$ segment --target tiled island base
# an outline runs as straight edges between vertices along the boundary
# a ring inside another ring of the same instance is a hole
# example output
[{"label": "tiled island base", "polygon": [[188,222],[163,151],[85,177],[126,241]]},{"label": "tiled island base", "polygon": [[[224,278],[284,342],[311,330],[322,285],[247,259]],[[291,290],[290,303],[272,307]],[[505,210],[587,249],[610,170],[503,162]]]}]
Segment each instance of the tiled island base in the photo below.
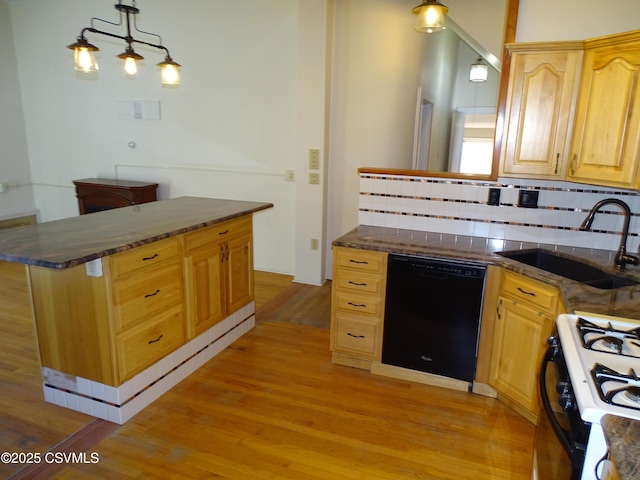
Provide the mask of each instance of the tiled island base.
[{"label": "tiled island base", "polygon": [[255,326],[255,303],[251,302],[216,325],[118,387],[113,387],[79,377],[68,375],[46,367],[42,367],[44,395],[45,401],[119,424],[123,424],[143,409]]}]

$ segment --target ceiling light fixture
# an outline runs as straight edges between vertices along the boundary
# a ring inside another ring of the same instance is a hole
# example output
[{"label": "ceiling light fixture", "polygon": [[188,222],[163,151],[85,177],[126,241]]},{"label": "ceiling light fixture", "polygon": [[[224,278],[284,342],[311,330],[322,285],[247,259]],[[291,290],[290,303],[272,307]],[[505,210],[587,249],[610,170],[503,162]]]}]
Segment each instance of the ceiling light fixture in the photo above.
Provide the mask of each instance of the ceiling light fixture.
[{"label": "ceiling light fixture", "polygon": [[419,15],[414,28],[419,32],[424,33],[436,33],[445,29],[445,17],[449,8],[435,0],[425,0],[423,3],[413,8],[412,13]]},{"label": "ceiling light fixture", "polygon": [[[91,18],[91,26],[83,28],[76,42],[66,47],[74,51],[74,58],[75,70],[87,73],[98,71],[98,66],[93,52],[100,50],[95,46],[89,43],[85,36],[86,31],[124,40],[127,44],[125,51],[116,57],[125,60],[125,72],[129,75],[135,75],[137,71],[137,61],[145,59],[144,57],[135,52],[132,46],[133,42],[163,50],[166,54],[164,61],[157,64],[161,69],[162,85],[179,85],[179,74],[178,69],[181,65],[173,61],[167,48],[163,46],[161,37],[156,34],[139,30],[136,23],[136,16],[140,11],[136,6],[136,1],[132,0],[132,5],[122,4],[122,0],[118,0],[118,4],[114,5],[120,16],[119,24],[98,18]],[[126,20],[126,36],[111,33],[99,30],[94,27],[94,20],[116,26],[122,26]],[[133,17],[133,27],[136,32],[158,38],[158,45],[133,38],[131,34],[131,17]],[[126,17],[123,19],[123,12]]]},{"label": "ceiling light fixture", "polygon": [[471,65],[470,72],[470,76],[469,78],[471,82],[485,82],[488,77],[488,66],[480,56],[476,62]]}]

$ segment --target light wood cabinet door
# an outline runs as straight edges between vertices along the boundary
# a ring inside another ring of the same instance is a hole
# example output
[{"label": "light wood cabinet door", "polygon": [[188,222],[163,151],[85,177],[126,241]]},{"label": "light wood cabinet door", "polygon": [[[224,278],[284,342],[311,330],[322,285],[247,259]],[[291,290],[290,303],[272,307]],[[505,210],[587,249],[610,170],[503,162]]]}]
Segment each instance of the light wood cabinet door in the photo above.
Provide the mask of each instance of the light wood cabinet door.
[{"label": "light wood cabinet door", "polygon": [[582,43],[563,44],[546,45],[532,44],[510,46],[512,54],[505,118],[505,134],[501,154],[500,175],[507,176],[559,179],[563,177],[568,156],[570,135],[574,104],[577,85]]},{"label": "light wood cabinet door", "polygon": [[500,297],[497,317],[495,325],[491,375],[491,384],[502,394],[536,416],[539,409],[537,378],[547,339],[551,331],[553,322],[552,318],[518,301],[504,297]]},{"label": "light wood cabinet door", "polygon": [[253,255],[252,236],[246,233],[228,241],[226,246],[227,250],[225,263],[227,290],[227,309],[229,313],[234,312],[254,299],[253,262]]},{"label": "light wood cabinet door", "polygon": [[503,269],[494,328],[489,378],[489,384],[498,391],[498,397],[533,423],[537,424],[541,404],[539,395],[538,376],[548,337],[551,335],[556,317],[564,310],[558,288],[508,270]]},{"label": "light wood cabinet door", "polygon": [[253,251],[251,221],[250,217],[225,222],[185,235],[184,240],[185,257],[184,261],[187,322],[187,338],[193,338],[210,328],[254,299],[253,266]]},{"label": "light wood cabinet door", "polygon": [[571,181],[636,189],[640,184],[638,180],[638,162],[640,158],[640,34],[621,35],[585,42],[585,52],[570,162],[566,178]]},{"label": "light wood cabinet door", "polygon": [[224,254],[224,244],[219,244],[199,251],[185,258],[185,286],[187,325],[187,337],[192,338],[203,332],[223,319],[225,314],[224,273],[222,267],[222,261]]}]

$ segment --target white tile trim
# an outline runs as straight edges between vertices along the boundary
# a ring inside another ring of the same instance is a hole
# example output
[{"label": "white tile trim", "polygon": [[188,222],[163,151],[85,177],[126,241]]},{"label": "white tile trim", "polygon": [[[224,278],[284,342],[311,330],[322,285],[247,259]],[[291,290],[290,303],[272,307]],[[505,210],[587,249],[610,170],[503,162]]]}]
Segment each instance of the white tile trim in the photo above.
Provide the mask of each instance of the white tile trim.
[{"label": "white tile trim", "polygon": [[240,310],[230,315],[219,323],[118,387],[114,387],[62,373],[42,366],[44,399],[48,402],[119,424],[123,424],[202,365],[255,326],[255,303],[251,302]]}]

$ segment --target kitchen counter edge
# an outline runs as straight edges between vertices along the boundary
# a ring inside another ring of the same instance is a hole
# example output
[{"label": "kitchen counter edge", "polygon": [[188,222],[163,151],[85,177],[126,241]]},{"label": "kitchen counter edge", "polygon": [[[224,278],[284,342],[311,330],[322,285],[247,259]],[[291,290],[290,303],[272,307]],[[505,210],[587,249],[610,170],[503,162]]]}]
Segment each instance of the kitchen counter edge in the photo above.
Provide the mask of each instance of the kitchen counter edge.
[{"label": "kitchen counter edge", "polygon": [[[361,225],[331,242],[333,246],[379,251],[390,253],[454,259],[498,266],[532,278],[554,286],[560,290],[567,312],[583,311],[595,314],[615,316],[640,320],[640,309],[637,302],[640,297],[640,284],[628,287],[606,290],[595,288],[539,269],[499,255],[496,252],[534,248],[544,248],[581,259],[587,263],[612,273],[621,274],[613,268],[614,251],[561,246],[547,244],[448,234]],[[624,274],[640,280],[640,267],[630,267]]]},{"label": "kitchen counter edge", "polygon": [[212,225],[271,208],[274,204],[268,203],[197,197],[180,197],[174,199],[164,200],[31,225],[0,231],[0,260],[55,269],[65,269],[107,256]]}]

